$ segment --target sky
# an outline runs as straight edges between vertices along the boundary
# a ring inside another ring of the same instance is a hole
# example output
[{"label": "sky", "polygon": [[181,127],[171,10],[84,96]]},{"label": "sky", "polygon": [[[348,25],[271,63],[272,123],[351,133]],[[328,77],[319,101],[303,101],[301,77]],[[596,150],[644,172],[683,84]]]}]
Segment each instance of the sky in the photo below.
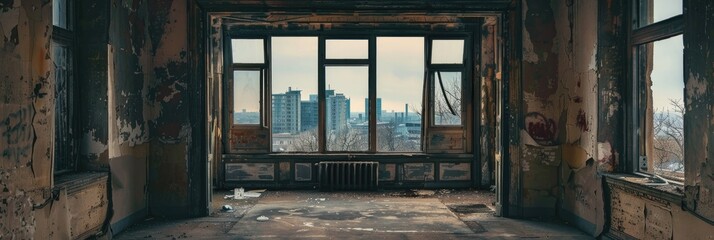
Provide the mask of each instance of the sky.
[{"label": "sky", "polygon": [[[667,111],[672,109],[669,99],[677,99],[682,100],[684,92],[683,55],[683,46],[682,35],[669,38],[654,42],[653,65],[653,70],[650,76],[653,82],[652,88],[653,96],[653,106],[656,110],[662,110]],[[682,13],[682,0],[654,0],[654,22],[660,21]]]},{"label": "sky", "polygon": [[[382,98],[382,110],[403,112],[405,103],[416,107],[420,107],[424,66],[424,37],[377,37],[377,92],[378,98]],[[272,67],[272,94],[285,93],[291,86],[293,90],[300,89],[302,100],[309,100],[309,94],[317,94],[317,37],[272,37],[271,41]],[[326,87],[344,95],[351,100],[351,112],[364,112],[364,100],[368,94],[368,67],[345,67],[327,66],[326,71]],[[363,43],[344,41],[327,41],[326,46],[326,54],[328,58],[358,58],[367,56],[367,47]]]}]

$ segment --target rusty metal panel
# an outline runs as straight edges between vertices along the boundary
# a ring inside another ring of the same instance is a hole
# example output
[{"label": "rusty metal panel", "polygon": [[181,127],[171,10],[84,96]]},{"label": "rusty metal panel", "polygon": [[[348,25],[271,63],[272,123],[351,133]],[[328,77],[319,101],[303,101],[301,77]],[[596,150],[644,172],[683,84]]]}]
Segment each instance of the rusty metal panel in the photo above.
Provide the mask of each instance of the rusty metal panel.
[{"label": "rusty metal panel", "polygon": [[311,163],[295,163],[295,181],[311,181],[312,179],[312,168],[313,168]]},{"label": "rusty metal panel", "polygon": [[287,162],[283,161],[279,163],[279,179],[282,181],[288,181],[290,180],[290,176],[291,166],[290,162]]},{"label": "rusty metal panel", "polygon": [[428,147],[427,152],[463,152],[464,148],[464,136],[463,131],[460,130],[455,132],[437,131],[433,130],[429,132],[427,137]]},{"label": "rusty metal panel", "polygon": [[230,148],[231,152],[267,152],[267,146],[269,146],[269,131],[262,129],[231,129],[229,139],[230,137]]},{"label": "rusty metal panel", "polygon": [[378,176],[379,174],[379,181],[394,181],[396,178],[396,164],[380,164],[379,169]]},{"label": "rusty metal panel", "polygon": [[440,163],[439,168],[439,179],[443,181],[464,181],[471,180],[471,163]]},{"label": "rusty metal panel", "polygon": [[434,181],[434,163],[405,163],[402,165],[403,169],[402,180],[409,181]]},{"label": "rusty metal panel", "polygon": [[273,181],[275,178],[275,163],[225,163],[225,181]]}]

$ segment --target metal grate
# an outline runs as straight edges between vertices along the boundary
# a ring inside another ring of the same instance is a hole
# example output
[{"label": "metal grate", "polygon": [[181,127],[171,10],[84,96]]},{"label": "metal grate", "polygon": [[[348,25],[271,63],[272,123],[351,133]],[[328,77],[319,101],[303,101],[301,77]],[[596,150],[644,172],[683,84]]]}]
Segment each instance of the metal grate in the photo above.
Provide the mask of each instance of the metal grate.
[{"label": "metal grate", "polygon": [[323,191],[348,190],[376,190],[378,183],[378,172],[379,162],[319,162],[319,174],[320,190]]}]

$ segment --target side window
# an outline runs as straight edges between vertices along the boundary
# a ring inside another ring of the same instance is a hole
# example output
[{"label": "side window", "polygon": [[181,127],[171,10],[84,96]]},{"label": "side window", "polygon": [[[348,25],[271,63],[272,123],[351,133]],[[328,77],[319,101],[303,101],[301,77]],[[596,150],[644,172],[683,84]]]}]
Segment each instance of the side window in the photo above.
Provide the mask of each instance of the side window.
[{"label": "side window", "polygon": [[463,83],[462,79],[465,71],[464,56],[464,39],[435,39],[431,41],[431,56],[429,61],[430,77],[430,102],[431,110],[430,112],[431,126],[463,126],[463,121],[462,117]]},{"label": "side window", "polygon": [[232,76],[231,80],[232,86],[232,121],[233,125],[261,126],[264,122],[263,100],[264,96],[265,78],[265,73],[267,66],[265,59],[265,43],[264,39],[231,39],[232,55]]},{"label": "side window", "polygon": [[74,120],[73,116],[74,90],[74,60],[73,56],[74,42],[74,32],[72,31],[73,17],[72,13],[73,5],[73,1],[69,0],[58,0],[53,2],[53,28],[51,48],[51,56],[54,69],[54,84],[55,88],[54,95],[55,99],[54,120],[54,174],[60,174],[75,171],[77,166],[73,149],[74,145],[73,140],[73,124]]},{"label": "side window", "polygon": [[632,47],[633,55],[633,76],[634,82],[632,91],[636,97],[633,104],[637,121],[636,137],[637,155],[639,160],[636,170],[681,181],[684,179],[684,129],[683,118],[685,111],[683,99],[684,91],[684,85],[683,34],[682,1],[641,0],[635,2],[635,11],[633,25]]}]

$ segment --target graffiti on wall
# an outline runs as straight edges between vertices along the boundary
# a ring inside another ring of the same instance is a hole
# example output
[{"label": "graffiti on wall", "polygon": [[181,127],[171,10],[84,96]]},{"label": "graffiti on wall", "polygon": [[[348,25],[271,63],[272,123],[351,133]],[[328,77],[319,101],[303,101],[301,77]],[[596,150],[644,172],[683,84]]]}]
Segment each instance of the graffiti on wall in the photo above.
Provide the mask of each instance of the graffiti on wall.
[{"label": "graffiti on wall", "polygon": [[32,105],[23,106],[13,105],[4,105],[0,114],[0,143],[1,158],[3,162],[8,163],[20,164],[21,162],[30,160],[32,153],[32,147],[34,139],[34,130],[32,126],[32,123],[34,112]]}]

